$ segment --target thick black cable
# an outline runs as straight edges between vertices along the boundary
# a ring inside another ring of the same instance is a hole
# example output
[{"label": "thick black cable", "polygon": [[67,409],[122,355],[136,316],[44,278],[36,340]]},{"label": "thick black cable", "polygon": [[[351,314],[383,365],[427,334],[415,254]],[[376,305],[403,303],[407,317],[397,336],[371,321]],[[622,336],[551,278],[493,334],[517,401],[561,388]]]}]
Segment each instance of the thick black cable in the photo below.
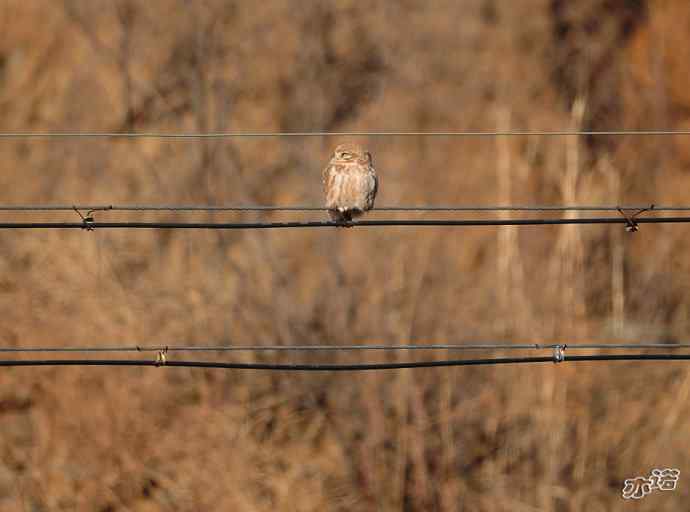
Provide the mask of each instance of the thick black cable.
[{"label": "thick black cable", "polygon": [[542,357],[510,358],[478,359],[452,360],[388,363],[321,364],[288,364],[266,363],[248,363],[205,361],[168,361],[163,364],[156,360],[96,360],[82,359],[62,360],[58,359],[32,360],[0,360],[0,366],[135,366],[161,366],[257,370],[292,371],[358,371],[440,367],[474,365],[549,362],[553,358],[544,356]]},{"label": "thick black cable", "polygon": [[[212,368],[223,369],[280,371],[365,371],[449,367],[483,365],[524,364],[556,362],[553,357],[531,357],[470,359],[389,363],[320,364],[296,364],[250,363],[181,360],[177,361],[137,360],[53,359],[29,360],[0,360],[0,367],[68,366],[135,366]],[[556,363],[567,362],[634,361],[690,361],[690,354],[634,354],[624,355],[602,354],[600,355],[564,356]]]},{"label": "thick black cable", "polygon": [[[220,230],[247,229],[315,228],[326,227],[338,227],[343,225],[328,221],[309,221],[301,222],[293,221],[291,222],[237,222],[227,223],[199,222],[39,222],[8,222],[0,223],[0,229],[105,229],[197,229]],[[347,227],[401,226],[431,227],[452,226],[515,226],[609,224],[628,224],[628,220],[622,217],[598,217],[594,218],[570,218],[548,219],[541,218],[521,219],[459,219],[447,220],[443,219],[427,220],[365,220],[349,223]],[[659,223],[690,223],[690,217],[645,217],[635,219],[636,224]]]}]

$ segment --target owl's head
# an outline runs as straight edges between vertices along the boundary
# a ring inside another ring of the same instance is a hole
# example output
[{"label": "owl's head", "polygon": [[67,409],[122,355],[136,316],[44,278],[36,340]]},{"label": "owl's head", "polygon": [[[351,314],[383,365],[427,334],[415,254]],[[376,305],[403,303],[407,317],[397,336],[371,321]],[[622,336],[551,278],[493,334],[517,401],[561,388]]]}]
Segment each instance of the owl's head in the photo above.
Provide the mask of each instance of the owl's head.
[{"label": "owl's head", "polygon": [[371,162],[371,154],[363,149],[361,146],[351,143],[345,143],[337,146],[334,152],[334,158],[340,161],[345,162],[366,161]]}]

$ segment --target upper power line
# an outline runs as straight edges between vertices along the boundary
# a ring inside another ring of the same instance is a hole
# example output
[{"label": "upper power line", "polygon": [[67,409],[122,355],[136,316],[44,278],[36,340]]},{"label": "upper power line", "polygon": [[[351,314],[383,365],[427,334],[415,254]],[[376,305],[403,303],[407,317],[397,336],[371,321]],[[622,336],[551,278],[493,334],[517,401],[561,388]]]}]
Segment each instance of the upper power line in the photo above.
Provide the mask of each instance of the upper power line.
[{"label": "upper power line", "polygon": [[487,131],[343,131],[338,132],[324,131],[302,132],[211,132],[207,133],[181,132],[174,133],[158,132],[79,132],[75,131],[63,132],[8,132],[0,133],[0,139],[41,138],[140,138],[173,139],[246,138],[293,137],[408,137],[476,137],[531,136],[650,136],[690,135],[690,130],[603,130],[599,131],[561,130],[549,131],[533,130]]},{"label": "upper power line", "polygon": [[[70,211],[92,212],[107,211],[134,212],[138,211],[145,212],[217,212],[250,211],[288,212],[301,211],[307,212],[316,211],[328,211],[326,207],[305,205],[182,205],[75,205],[57,204],[55,205],[0,205],[0,212],[47,212]],[[560,212],[579,211],[598,212],[628,210],[642,210],[659,212],[690,211],[690,206],[624,205],[442,205],[438,206],[430,205],[414,205],[410,206],[383,206],[375,207],[370,211],[429,212],[516,212],[520,211],[531,212]]]},{"label": "upper power line", "polygon": [[554,349],[583,350],[608,349],[615,350],[639,350],[646,349],[669,350],[690,348],[690,343],[537,343],[523,344],[501,343],[476,343],[470,344],[450,343],[436,344],[366,344],[344,345],[153,345],[76,346],[66,347],[33,346],[29,347],[0,347],[0,353],[66,353],[125,352],[299,352],[366,351],[485,351],[508,350],[531,351],[549,351]]}]

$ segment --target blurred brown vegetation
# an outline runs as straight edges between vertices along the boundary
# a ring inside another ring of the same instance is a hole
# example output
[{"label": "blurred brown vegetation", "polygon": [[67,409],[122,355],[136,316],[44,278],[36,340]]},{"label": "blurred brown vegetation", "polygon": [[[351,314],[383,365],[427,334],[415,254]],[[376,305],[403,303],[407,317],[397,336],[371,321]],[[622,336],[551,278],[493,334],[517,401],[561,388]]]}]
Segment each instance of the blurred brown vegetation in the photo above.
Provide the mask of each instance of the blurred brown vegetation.
[{"label": "blurred brown vegetation", "polygon": [[[0,379],[0,509],[9,511],[384,510],[626,510],[634,505],[621,499],[622,481],[660,466],[681,469],[679,490],[651,495],[633,507],[639,510],[680,510],[688,500],[690,372],[684,364],[574,364],[329,375],[147,369],[2,369]],[[690,6],[686,0],[442,0],[426,2],[151,0],[5,0],[0,6],[0,129],[43,131],[212,131],[602,129],[690,128],[689,48]],[[495,229],[394,229],[257,232],[7,232],[0,234],[0,337],[3,345],[184,344],[520,341],[687,341],[690,262],[688,227],[644,226],[630,237],[619,227]],[[205,203],[320,204],[320,171],[336,139],[275,138],[204,140],[23,139],[0,141],[0,203]],[[640,137],[467,139],[390,137],[361,140],[373,152],[382,183],[378,204],[625,203],[687,204],[690,181],[690,138]],[[341,361],[408,359],[416,354],[340,356]],[[319,361],[324,356],[289,355],[270,360]],[[133,218],[102,213],[100,219]]]}]

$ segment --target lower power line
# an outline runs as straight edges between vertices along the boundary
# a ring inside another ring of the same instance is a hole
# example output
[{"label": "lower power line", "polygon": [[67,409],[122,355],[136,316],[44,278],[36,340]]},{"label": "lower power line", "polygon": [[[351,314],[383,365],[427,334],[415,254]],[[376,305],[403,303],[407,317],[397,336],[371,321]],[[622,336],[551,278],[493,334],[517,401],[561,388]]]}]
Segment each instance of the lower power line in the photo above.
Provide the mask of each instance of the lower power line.
[{"label": "lower power line", "polygon": [[[441,226],[513,226],[615,224],[622,224],[630,226],[630,220],[622,217],[593,217],[591,218],[572,218],[544,219],[540,218],[522,219],[463,219],[447,220],[443,219],[429,220],[418,219],[386,220],[365,220],[344,224],[328,221],[284,222],[236,222],[228,223],[200,222],[6,222],[0,223],[0,229],[36,229],[40,230],[61,229],[83,229],[87,230],[106,229],[200,229],[219,230],[252,229],[308,228],[333,227],[415,226],[420,227]],[[650,217],[634,219],[634,224],[690,223],[690,216],[669,217]]]},{"label": "lower power line", "polygon": [[288,364],[266,363],[248,363],[180,360],[181,361],[155,360],[68,359],[0,360],[0,367],[74,366],[136,366],[205,368],[210,369],[262,370],[275,371],[320,371],[325,372],[348,371],[367,371],[469,366],[481,365],[524,364],[541,363],[624,361],[690,361],[690,354],[609,354],[568,356],[559,351],[552,357],[543,356],[535,357],[496,358],[383,363],[325,364]]}]

